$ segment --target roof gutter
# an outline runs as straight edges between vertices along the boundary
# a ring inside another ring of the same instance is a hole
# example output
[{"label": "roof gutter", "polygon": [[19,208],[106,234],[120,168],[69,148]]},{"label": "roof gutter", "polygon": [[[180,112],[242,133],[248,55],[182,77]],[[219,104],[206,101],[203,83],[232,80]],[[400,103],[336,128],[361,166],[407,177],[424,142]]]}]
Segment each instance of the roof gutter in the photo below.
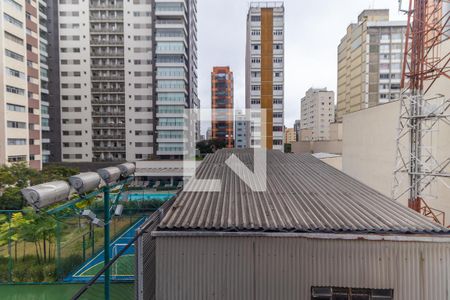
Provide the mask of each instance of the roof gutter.
[{"label": "roof gutter", "polygon": [[261,237],[284,238],[302,238],[313,239],[336,240],[354,240],[377,241],[413,242],[450,243],[450,235],[446,234],[442,235],[436,234],[361,234],[349,234],[345,233],[341,234],[327,233],[304,233],[260,232],[219,232],[197,231],[154,231],[150,234],[155,237]]}]

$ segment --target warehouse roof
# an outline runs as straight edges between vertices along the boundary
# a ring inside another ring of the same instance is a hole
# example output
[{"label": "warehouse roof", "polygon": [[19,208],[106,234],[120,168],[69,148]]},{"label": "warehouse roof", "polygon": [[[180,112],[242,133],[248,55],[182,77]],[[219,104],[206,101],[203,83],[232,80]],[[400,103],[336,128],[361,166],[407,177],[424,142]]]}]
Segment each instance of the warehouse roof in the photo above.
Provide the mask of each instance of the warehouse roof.
[{"label": "warehouse roof", "polygon": [[285,154],[279,151],[273,150],[267,152],[267,192],[254,192],[224,163],[233,152],[246,165],[253,169],[253,150],[224,149],[206,157],[196,173],[197,179],[221,179],[221,192],[192,192],[184,191],[179,194],[173,205],[159,225],[159,230],[178,231],[225,231],[230,232],[243,231],[270,232],[379,233],[449,233],[448,229],[438,225],[427,218],[390,199],[340,171],[326,164],[309,154]]}]

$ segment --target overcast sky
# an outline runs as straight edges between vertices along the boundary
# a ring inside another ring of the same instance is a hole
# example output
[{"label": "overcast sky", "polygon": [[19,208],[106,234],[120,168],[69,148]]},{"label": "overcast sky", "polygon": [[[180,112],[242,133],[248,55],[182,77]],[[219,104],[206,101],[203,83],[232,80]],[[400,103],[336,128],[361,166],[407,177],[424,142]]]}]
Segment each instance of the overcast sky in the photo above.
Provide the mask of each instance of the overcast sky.
[{"label": "overcast sky", "polygon": [[[352,22],[356,22],[358,14],[364,9],[373,8],[389,8],[391,20],[405,20],[404,15],[398,12],[398,0],[285,0],[285,123],[286,127],[292,127],[295,120],[300,118],[300,101],[309,87],[326,87],[336,92],[337,78],[337,47],[341,39],[345,34],[347,26]],[[245,54],[246,32],[246,16],[250,1],[244,0],[198,0],[198,19],[199,95],[201,102],[201,109],[210,107],[211,97],[210,86],[210,74],[213,66],[230,66],[235,75],[234,92],[235,107],[245,108]]]}]

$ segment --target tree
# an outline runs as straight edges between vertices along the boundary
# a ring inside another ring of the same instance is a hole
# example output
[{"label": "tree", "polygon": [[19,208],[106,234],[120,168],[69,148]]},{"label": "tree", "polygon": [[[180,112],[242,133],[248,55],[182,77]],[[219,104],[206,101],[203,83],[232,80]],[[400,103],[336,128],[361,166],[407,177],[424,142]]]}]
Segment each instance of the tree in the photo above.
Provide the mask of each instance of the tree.
[{"label": "tree", "polygon": [[197,147],[202,155],[208,154],[209,153],[213,153],[218,150],[226,147],[226,141],[217,139],[213,139],[211,140],[207,140],[201,141],[197,143]]},{"label": "tree", "polygon": [[287,153],[292,153],[292,145],[290,144],[284,144],[284,152]]},{"label": "tree", "polygon": [[3,193],[0,197],[0,209],[3,210],[19,210],[23,208],[23,200],[22,196],[20,192],[21,188],[15,186],[11,186],[4,189]]}]

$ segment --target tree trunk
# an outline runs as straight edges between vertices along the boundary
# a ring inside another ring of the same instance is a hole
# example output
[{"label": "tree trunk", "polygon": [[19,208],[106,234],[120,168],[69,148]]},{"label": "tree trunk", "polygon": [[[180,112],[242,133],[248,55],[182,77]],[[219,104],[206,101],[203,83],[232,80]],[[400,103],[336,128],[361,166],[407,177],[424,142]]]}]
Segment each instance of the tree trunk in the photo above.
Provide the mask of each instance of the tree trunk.
[{"label": "tree trunk", "polygon": [[17,263],[17,257],[18,255],[17,250],[18,252],[17,247],[18,243],[19,242],[15,241],[15,260]]},{"label": "tree trunk", "polygon": [[39,253],[38,244],[35,240],[34,244],[35,242],[35,249],[38,263],[40,264],[40,258]]}]

